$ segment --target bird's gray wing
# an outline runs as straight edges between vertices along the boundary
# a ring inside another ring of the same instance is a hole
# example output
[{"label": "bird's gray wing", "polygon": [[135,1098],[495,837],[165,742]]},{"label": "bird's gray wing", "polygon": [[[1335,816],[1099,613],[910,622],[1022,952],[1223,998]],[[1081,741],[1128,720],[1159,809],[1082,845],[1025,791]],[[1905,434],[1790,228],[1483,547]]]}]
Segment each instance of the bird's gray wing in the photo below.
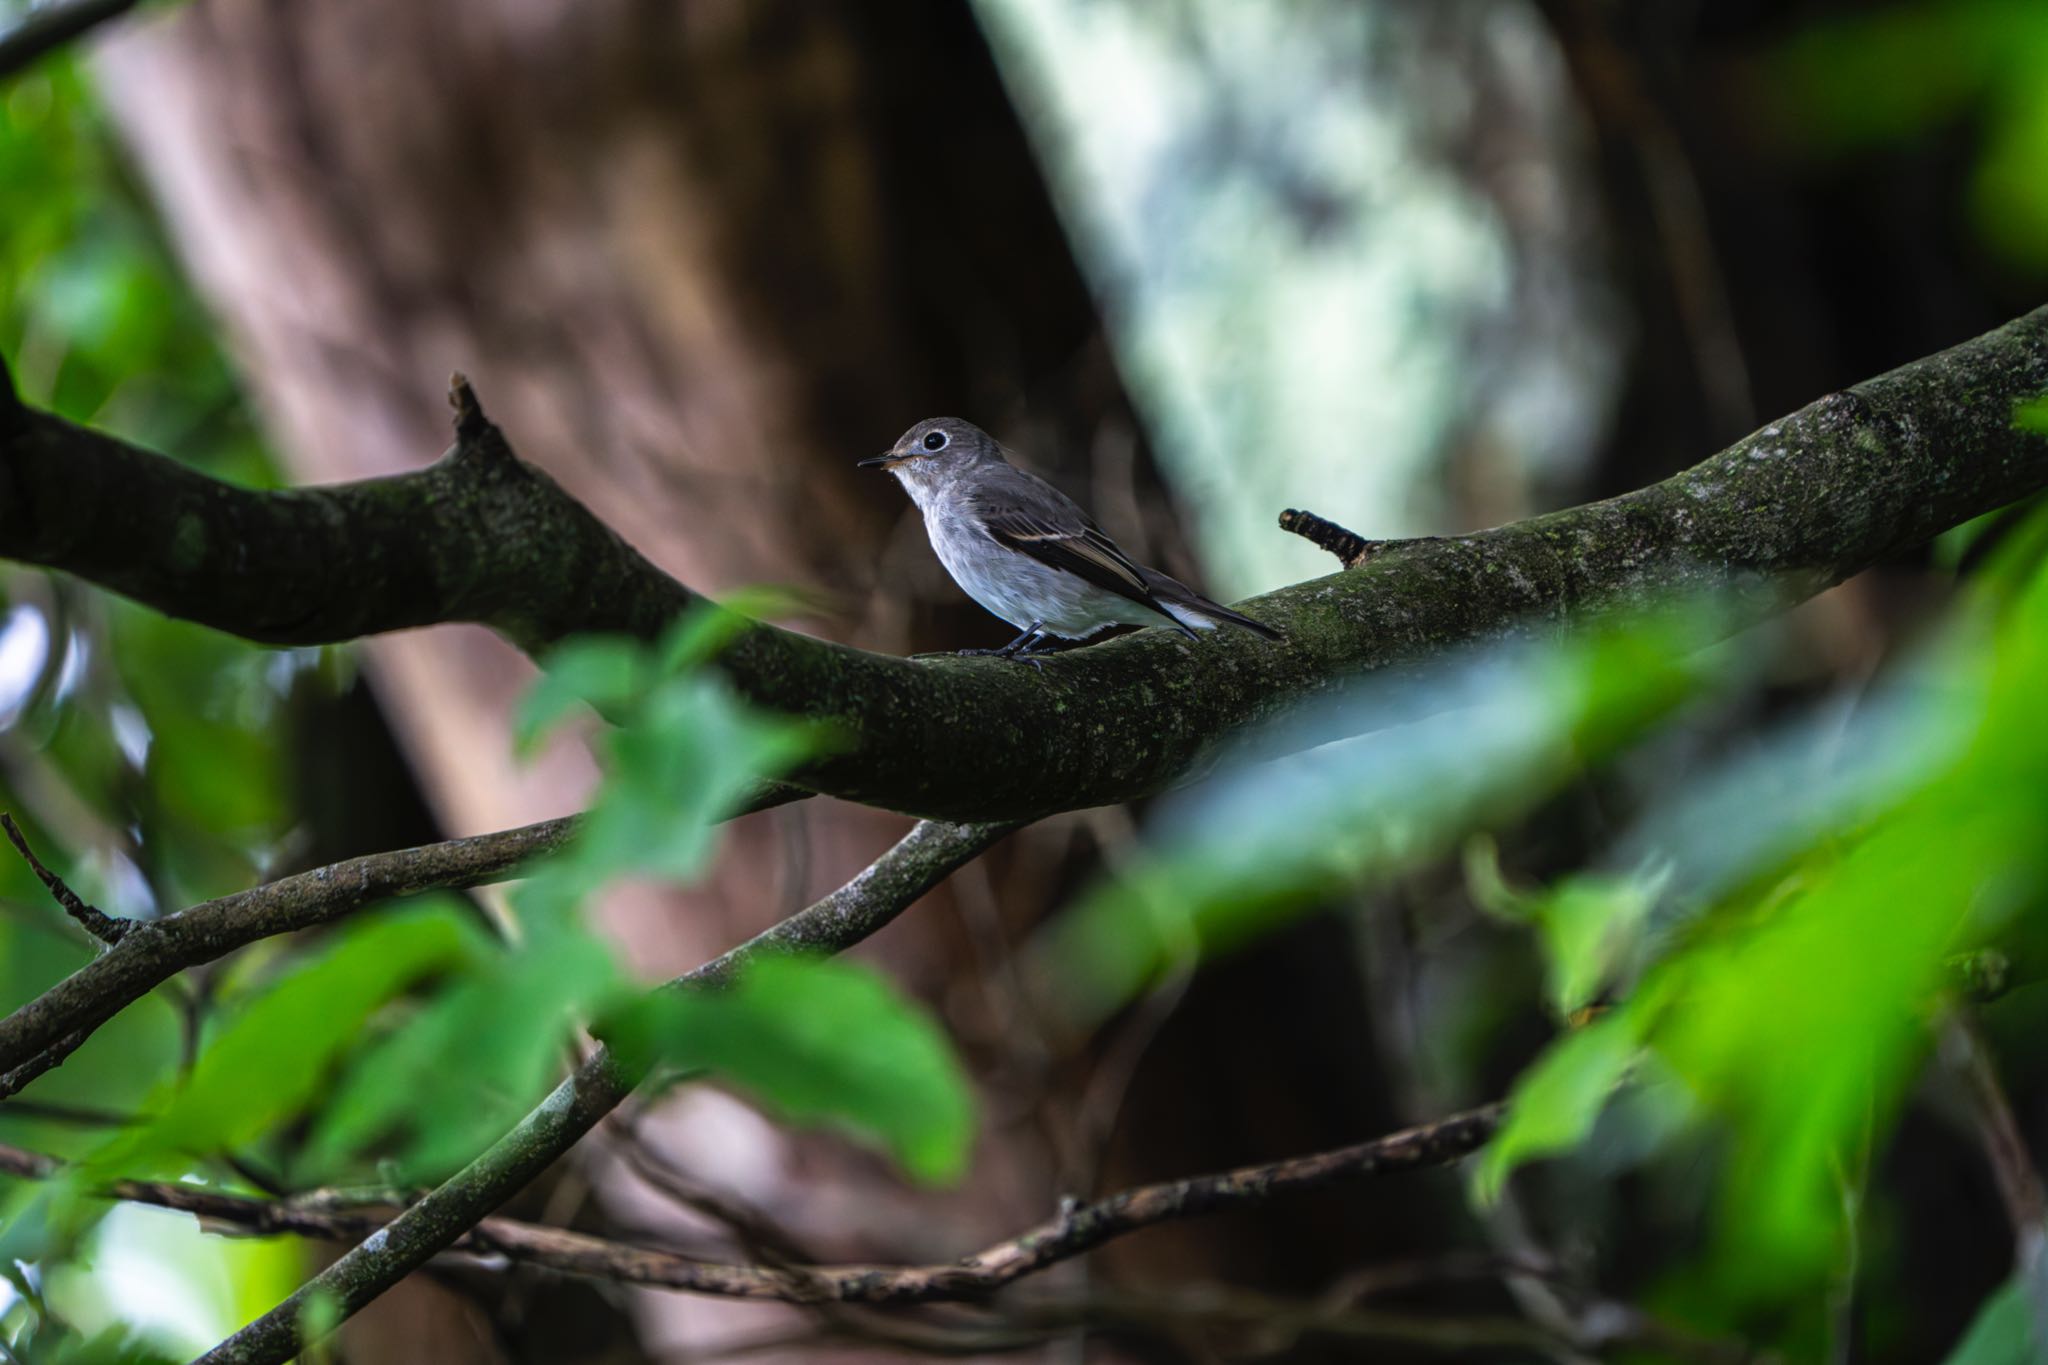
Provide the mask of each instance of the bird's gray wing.
[{"label": "bird's gray wing", "polygon": [[985,530],[996,542],[1148,608],[1171,621],[1176,618],[1163,608],[1148,583],[1149,572],[1130,558],[1067,497],[1027,472],[1012,468],[975,498],[975,509]]}]

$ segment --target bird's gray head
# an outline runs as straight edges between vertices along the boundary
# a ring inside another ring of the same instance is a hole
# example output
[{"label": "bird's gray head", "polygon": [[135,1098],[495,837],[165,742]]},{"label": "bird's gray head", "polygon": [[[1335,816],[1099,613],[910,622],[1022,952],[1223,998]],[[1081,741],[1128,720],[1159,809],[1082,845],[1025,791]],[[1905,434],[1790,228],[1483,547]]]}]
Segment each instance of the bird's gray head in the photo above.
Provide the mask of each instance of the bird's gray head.
[{"label": "bird's gray head", "polygon": [[859,467],[888,468],[921,507],[926,498],[967,474],[990,465],[1006,463],[1000,445],[979,427],[958,418],[942,417],[923,420],[909,428],[886,453],[859,461]]}]

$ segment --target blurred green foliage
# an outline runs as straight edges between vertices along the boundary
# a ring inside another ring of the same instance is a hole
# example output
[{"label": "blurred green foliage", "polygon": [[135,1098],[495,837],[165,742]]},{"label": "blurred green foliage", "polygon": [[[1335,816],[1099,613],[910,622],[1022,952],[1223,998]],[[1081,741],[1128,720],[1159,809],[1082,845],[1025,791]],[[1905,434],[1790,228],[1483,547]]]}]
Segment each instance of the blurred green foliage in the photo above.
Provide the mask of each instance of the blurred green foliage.
[{"label": "blurred green foliage", "polygon": [[[20,801],[30,815],[56,822],[57,844],[122,850],[120,864],[81,873],[82,888],[121,913],[149,913],[246,885],[270,864],[293,823],[279,721],[291,687],[322,660],[310,650],[279,655],[29,571],[9,568],[0,583],[14,604],[4,631],[15,647],[0,686],[9,749],[24,757],[9,770],[33,769],[37,798]],[[110,428],[238,482],[271,486],[277,480],[207,316],[187,288],[119,154],[87,79],[73,60],[61,53],[0,87],[0,345],[23,398],[69,417]]]},{"label": "blurred green foliage", "polygon": [[654,1008],[636,1022],[673,1065],[702,1069],[760,1099],[790,1121],[825,1122],[885,1148],[908,1173],[928,1184],[950,1184],[964,1173],[973,1136],[974,1112],[969,1083],[946,1035],[928,1013],[908,1002],[871,970],[850,962],[803,957],[769,957],[740,972],[733,986],[715,991],[666,992],[649,1002]]},{"label": "blurred green foliage", "polygon": [[[1629,755],[1748,682],[1727,661],[1755,651],[1753,640],[1715,647],[1717,614],[1678,611],[1548,644],[1501,646],[1344,699],[1331,732],[1371,732],[1279,761],[1240,767],[1162,808],[1144,852],[1050,927],[1037,947],[1039,972],[1077,1022],[1096,1025],[1179,962],[1230,950],[1349,886],[1378,886],[1467,840],[1468,894],[1487,912],[1532,930],[1547,965],[1546,1001],[1563,1030],[1513,1086],[1508,1121],[1474,1167],[1474,1192],[1483,1205],[1500,1199],[1511,1172],[1535,1158],[1579,1152],[1612,1125],[1591,1162],[1604,1182],[1660,1161],[1713,1169],[1710,1230],[1652,1294],[1662,1309],[1699,1325],[1759,1330],[1800,1358],[1815,1341],[1828,1285],[1848,1253],[1870,1163],[1929,1049],[1928,1018],[1945,1007],[1956,953],[2041,938],[2037,909],[2048,902],[2048,735],[2039,706],[2048,665],[2048,511],[2038,511],[2002,536],[1940,634],[1869,690],[1666,787],[1613,842],[1606,860],[1536,892],[1511,887],[1478,831],[1510,828],[1565,783]],[[1434,711],[1417,722],[1414,693]]]},{"label": "blurred green foliage", "polygon": [[[652,647],[612,638],[581,639],[555,652],[518,718],[517,739],[525,747],[582,703],[611,721],[601,743],[606,778],[573,845],[536,872],[516,898],[522,924],[538,945],[573,924],[576,904],[596,888],[618,877],[692,878],[704,869],[718,821],[763,778],[778,775],[831,739],[810,725],[765,716],[744,705],[705,664],[748,620],[737,607],[772,607],[775,597],[756,593],[706,607],[682,620]],[[862,966],[801,958],[779,958],[751,964],[732,985],[711,991],[667,992],[630,1003],[593,997],[576,1003],[610,1015],[599,1032],[631,1034],[621,1045],[647,1049],[671,1067],[707,1069],[793,1120],[829,1122],[886,1147],[911,1174],[928,1181],[951,1180],[962,1172],[972,1134],[972,1108],[964,1072],[934,1021]],[[564,951],[557,941],[547,949],[550,964]]]},{"label": "blurred green foliage", "polygon": [[[1474,650],[1397,680],[1369,680],[1337,700],[1287,718],[1275,746],[1300,752],[1211,783],[1165,805],[1145,855],[1057,918],[1035,946],[1038,974],[1059,984],[1061,1007],[1074,1025],[1093,1025],[1160,979],[1179,961],[1229,950],[1301,912],[1326,904],[1333,891],[1395,874],[1451,852],[1464,831],[1510,821],[1673,709],[1728,678],[1737,660],[1712,643],[1723,631],[1721,610],[1703,607],[1635,618],[1601,628],[1566,648],[1529,643]],[[1325,735],[1357,736],[1318,744]]]},{"label": "blurred green foliage", "polygon": [[1982,138],[1971,182],[1969,211],[1981,237],[2010,263],[2035,274],[2048,274],[2048,9],[2034,0],[1916,0],[1819,22],[1803,30],[1765,65],[1764,82],[1780,133],[1789,141],[1823,151],[1846,152],[1927,135],[1972,119]]},{"label": "blurred green foliage", "polygon": [[376,1012],[428,978],[477,966],[488,950],[472,922],[446,903],[386,917],[370,918],[317,946],[242,1000],[226,1002],[225,1021],[187,1074],[145,1106],[149,1120],[118,1135],[76,1167],[87,1186],[120,1175],[169,1175],[215,1153],[239,1150],[300,1113],[325,1085],[338,1062]]},{"label": "blurred green foliage", "polygon": [[[331,693],[344,676],[340,656],[261,650],[33,571],[0,567],[0,807],[13,811],[38,849],[83,895],[115,914],[149,916],[253,883],[288,856],[298,815],[290,794],[288,716],[295,694]],[[181,277],[78,62],[63,52],[0,84],[0,349],[25,400],[94,423],[245,484],[273,485],[277,480],[209,319]],[[219,1243],[182,1218],[157,1217],[170,1231],[156,1245],[154,1293],[116,1290],[86,1269],[93,1257],[17,1268],[14,1294],[0,1293],[0,1339],[25,1360],[129,1361],[182,1357],[290,1289],[302,1275],[302,1248],[288,1241]],[[0,1139],[75,1159],[106,1144],[107,1121],[147,1108],[168,1091],[184,1059],[192,993],[184,986],[158,992],[107,1024],[60,1068],[0,1109]],[[92,951],[15,858],[0,861],[0,1008],[12,1009],[83,963]],[[137,1305],[176,1301],[188,1307],[177,1325]]]},{"label": "blurred green foliage", "polygon": [[[609,638],[577,639],[554,652],[521,714],[520,739],[528,746],[587,703],[610,717],[600,742],[606,776],[575,841],[533,870],[512,896],[517,930],[510,942],[490,943],[450,908],[352,919],[304,959],[243,997],[220,1001],[223,1021],[187,1078],[152,1104],[150,1122],[111,1141],[77,1169],[81,1189],[115,1174],[145,1175],[268,1140],[296,1184],[442,1179],[511,1127],[563,1069],[582,1027],[623,1034],[653,1062],[713,1072],[793,1119],[830,1122],[883,1145],[920,1179],[949,1179],[961,1170],[972,1129],[964,1073],[930,1018],[862,968],[794,959],[760,964],[718,992],[643,994],[584,920],[583,905],[617,878],[688,879],[703,870],[719,822],[762,778],[783,770],[813,748],[807,727],[754,713],[703,662],[729,638],[742,617],[715,606],[685,619],[655,646]],[[309,1118],[312,1134],[299,1151],[284,1136]]]},{"label": "blurred green foliage", "polygon": [[60,1263],[78,1257],[105,1207],[91,1193],[114,1177],[205,1177],[228,1188],[248,1188],[220,1164],[230,1158],[278,1171],[289,1186],[414,1184],[447,1176],[514,1124],[571,1061],[580,1029],[590,1028],[671,1077],[707,1071],[793,1121],[828,1124],[887,1151],[918,1181],[949,1182],[963,1172],[975,1128],[970,1087],[948,1040],[929,1014],[862,966],[795,956],[753,961],[718,989],[645,993],[584,921],[587,900],[617,878],[689,879],[705,867],[720,819],[769,778],[816,748],[810,727],[747,708],[704,662],[730,639],[742,617],[708,606],[652,645],[608,638],[576,639],[555,652],[521,714],[520,737],[527,746],[589,704],[608,718],[598,742],[606,777],[577,837],[516,887],[511,941],[494,940],[451,898],[434,898],[398,913],[360,912],[302,950],[250,954],[218,994],[198,1057],[139,1101],[142,1120],[86,1147],[63,1179],[22,1184],[10,1198],[0,1252],[29,1262]]},{"label": "blurred green foliage", "polygon": [[1946,1359],[1945,1365],[2033,1365],[2041,1358],[2033,1343],[2026,1303],[2015,1280],[2001,1288],[1986,1302],[1963,1339]]}]

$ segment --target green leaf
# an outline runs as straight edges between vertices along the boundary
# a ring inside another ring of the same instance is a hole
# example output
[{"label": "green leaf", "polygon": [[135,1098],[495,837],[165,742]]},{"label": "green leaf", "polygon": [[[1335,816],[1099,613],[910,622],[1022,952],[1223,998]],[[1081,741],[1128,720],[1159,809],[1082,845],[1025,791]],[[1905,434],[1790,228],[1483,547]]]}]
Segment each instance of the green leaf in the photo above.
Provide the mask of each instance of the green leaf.
[{"label": "green leaf", "polygon": [[2015,427],[2025,431],[2048,434],[2048,394],[2020,404],[2015,411],[2014,422]]},{"label": "green leaf", "polygon": [[2040,1358],[2034,1347],[2029,1316],[2018,1279],[2014,1277],[1987,1297],[1964,1336],[1945,1360],[1944,1365],[2034,1365]]},{"label": "green leaf", "polygon": [[1628,951],[1658,898],[1662,877],[1637,878],[1589,875],[1571,878],[1540,899],[1531,912],[1547,947],[1549,983],[1553,1004],[1567,1015],[1592,1003]]},{"label": "green leaf", "polygon": [[542,674],[525,696],[514,723],[514,752],[530,755],[547,731],[578,705],[587,705],[608,719],[635,699],[646,687],[650,677],[643,646],[630,638],[613,636],[579,637],[552,651],[544,661]]},{"label": "green leaf", "polygon": [[777,955],[753,963],[726,989],[669,993],[652,1010],[622,1024],[624,1028],[651,1030],[654,1049],[675,1065],[708,1069],[791,1121],[828,1123],[885,1148],[910,1175],[926,1183],[954,1182],[966,1168],[974,1131],[974,1107],[968,1080],[944,1033],[930,1015],[876,974],[854,963]]},{"label": "green leaf", "polygon": [[352,1067],[335,1097],[324,1107],[302,1164],[315,1179],[334,1180],[350,1170],[350,1160],[375,1153],[389,1156],[407,1177],[433,1178],[459,1167],[515,1122],[562,1067],[578,1025],[615,1002],[627,988],[607,947],[573,921],[558,927],[522,950],[496,955],[445,987],[412,1019],[372,1044]]},{"label": "green leaf", "polygon": [[563,858],[588,885],[612,877],[635,875],[685,879],[700,873],[717,833],[717,825],[761,777],[778,774],[812,749],[808,727],[762,715],[746,705],[714,676],[699,675],[666,680],[640,701],[632,721],[606,737],[606,779],[578,837]]},{"label": "green leaf", "polygon": [[[337,1297],[323,1286],[315,1284],[307,1295],[299,1312],[297,1324],[301,1341],[308,1343],[323,1342],[338,1329],[345,1316]],[[316,1359],[328,1353],[321,1351],[314,1354]]]},{"label": "green leaf", "polygon": [[466,1160],[526,1109],[560,1065],[578,1027],[617,1007],[628,986],[609,951],[581,922],[581,904],[611,880],[631,876],[683,879],[697,875],[707,861],[720,821],[761,777],[781,771],[813,748],[811,728],[757,713],[702,664],[748,623],[737,611],[710,604],[682,618],[655,647],[617,636],[578,640],[557,651],[521,709],[516,740],[525,749],[575,705],[591,704],[612,724],[599,747],[605,778],[572,844],[533,870],[511,897],[521,932],[520,944],[445,987],[411,1021],[365,1048],[316,1130],[307,1163],[323,1175],[342,1169],[354,1158],[386,1152],[412,1173],[439,1174]]},{"label": "green leaf", "polygon": [[1592,1002],[1634,944],[1669,875],[1631,877],[1591,874],[1571,878],[1549,890],[1530,894],[1509,886],[1501,872],[1492,840],[1478,835],[1466,843],[1463,860],[1467,889],[1475,905],[1498,918],[1535,927],[1544,940],[1551,998],[1559,1012],[1569,1015]]},{"label": "green leaf", "polygon": [[712,660],[759,617],[770,616],[799,606],[799,600],[792,591],[767,587],[749,587],[728,595],[723,601],[702,603],[667,630],[656,651],[659,674],[669,676],[686,672]]},{"label": "green leaf", "polygon": [[1978,898],[1978,877],[2000,878],[2011,857],[1994,825],[1922,797],[1843,852],[1820,846],[1801,867],[1728,909],[1708,933],[1659,969],[1660,984],[1673,1004],[1646,1035],[1658,1058],[1724,1129],[1727,1140],[1717,1208],[1716,1277],[1729,1301],[1780,1296],[1790,1284],[1814,1284],[1837,1259],[1842,1233],[1840,1181],[1876,1116],[1888,1114],[1925,1044],[1922,1004],[1940,984],[1942,961]]},{"label": "green leaf", "polygon": [[104,1329],[87,1340],[68,1335],[46,1354],[38,1357],[51,1365],[174,1365],[184,1358],[184,1352],[173,1352],[126,1327],[116,1326]]},{"label": "green leaf", "polygon": [[581,640],[559,651],[521,709],[517,741],[525,748],[579,701],[596,706],[614,725],[600,749],[607,776],[574,844],[555,861],[563,872],[529,889],[527,903],[556,911],[604,881],[618,876],[694,877],[701,869],[716,835],[716,825],[761,778],[778,774],[816,748],[816,730],[808,725],[772,717],[748,707],[718,676],[698,666],[749,622],[738,613],[709,603],[677,623],[655,649],[615,636]]},{"label": "green leaf", "polygon": [[0,1201],[0,1265],[9,1266],[67,1259],[74,1255],[85,1235],[105,1211],[105,1205],[89,1198],[85,1183],[75,1167],[63,1169],[54,1178],[38,1181],[23,1180]]},{"label": "green leaf", "polygon": [[289,973],[243,1007],[202,1052],[187,1083],[171,1091],[149,1124],[117,1136],[84,1162],[84,1173],[94,1178],[159,1164],[176,1153],[206,1154],[244,1144],[300,1110],[322,1084],[333,1060],[355,1038],[373,1011],[422,978],[470,961],[479,950],[480,938],[455,912],[439,909],[376,917],[348,925],[310,961]]},{"label": "green leaf", "polygon": [[1570,1033],[1546,1051],[1517,1081],[1510,1097],[1507,1117],[1498,1133],[1482,1153],[1472,1175],[1475,1194],[1483,1203],[1497,1200],[1511,1171],[1527,1161],[1574,1148],[1586,1138],[1641,1048],[1631,1013],[1624,1011],[1608,1015]]},{"label": "green leaf", "polygon": [[[2048,179],[2042,172],[2048,161],[2048,41],[2041,42],[2029,89],[2009,91],[1988,123],[1970,188],[1970,209],[1979,235],[2005,258],[2038,276],[2048,271]],[[2048,25],[2036,29],[2037,34],[2048,35]]]},{"label": "green leaf", "polygon": [[1759,74],[1764,116],[1786,141],[1835,154],[1919,138],[1970,117],[1978,153],[1970,188],[1972,209],[1981,238],[2015,264],[2037,272],[2048,268],[2048,192],[2040,172],[2048,133],[2048,11],[2025,0],[1927,0],[1864,7],[1872,12],[1812,22],[1782,46]]},{"label": "green leaf", "polygon": [[550,653],[543,664],[543,674],[526,695],[514,724],[515,751],[528,754],[551,728],[578,705],[588,705],[611,724],[630,724],[634,707],[662,683],[691,674],[714,658],[753,622],[754,617],[790,604],[789,594],[768,589],[744,589],[722,602],[704,602],[678,619],[653,646],[625,636],[586,636],[571,640]]},{"label": "green leaf", "polygon": [[1476,907],[1499,918],[1515,922],[1526,922],[1532,919],[1540,897],[1522,891],[1508,884],[1500,866],[1498,846],[1491,836],[1482,833],[1469,838],[1462,849],[1461,862],[1467,893]]}]

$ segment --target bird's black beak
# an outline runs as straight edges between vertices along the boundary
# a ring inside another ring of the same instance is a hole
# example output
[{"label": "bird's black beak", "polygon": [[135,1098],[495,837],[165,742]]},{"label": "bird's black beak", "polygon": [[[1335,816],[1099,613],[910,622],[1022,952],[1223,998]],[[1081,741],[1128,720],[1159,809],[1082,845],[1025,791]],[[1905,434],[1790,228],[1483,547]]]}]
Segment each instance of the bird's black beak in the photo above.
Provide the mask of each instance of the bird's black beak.
[{"label": "bird's black beak", "polygon": [[893,452],[886,452],[881,454],[858,461],[856,467],[861,468],[876,468],[885,467],[893,462],[896,458]]}]

